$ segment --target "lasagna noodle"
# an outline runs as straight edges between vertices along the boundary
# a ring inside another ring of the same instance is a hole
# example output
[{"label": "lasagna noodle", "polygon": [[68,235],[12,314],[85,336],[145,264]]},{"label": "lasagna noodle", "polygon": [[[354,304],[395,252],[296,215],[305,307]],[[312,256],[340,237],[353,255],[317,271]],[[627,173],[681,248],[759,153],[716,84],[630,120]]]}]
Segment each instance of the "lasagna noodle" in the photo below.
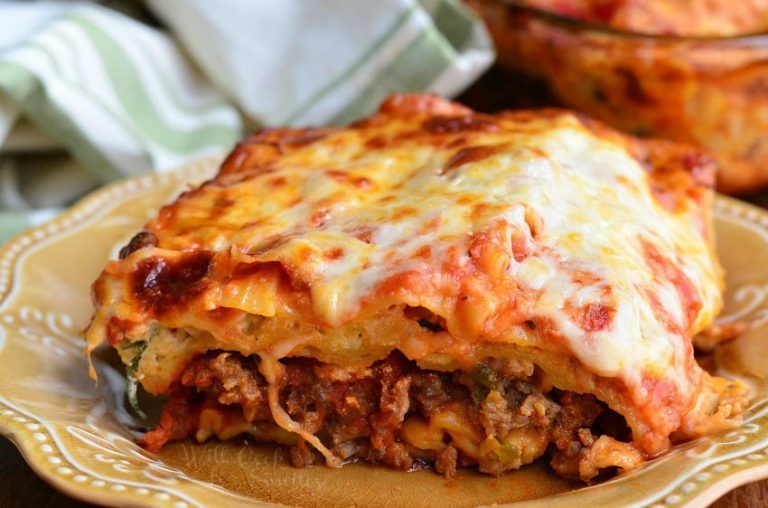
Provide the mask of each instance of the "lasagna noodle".
[{"label": "lasagna noodle", "polygon": [[[722,273],[714,254],[710,209],[714,168],[710,160],[692,148],[658,141],[637,141],[567,111],[550,110],[484,115],[433,96],[392,96],[376,115],[344,129],[264,130],[243,141],[224,163],[218,176],[170,204],[109,264],[94,285],[95,315],[88,332],[89,352],[104,340],[117,347],[127,364],[134,361],[132,343],[146,341],[136,377],[151,394],[170,390],[188,363],[211,349],[265,358],[276,381],[283,357],[304,356],[343,367],[365,367],[397,350],[423,368],[448,372],[471,372],[487,358],[526,359],[537,366],[551,387],[581,393],[592,393],[625,418],[632,430],[632,445],[647,457],[666,450],[674,434],[692,437],[702,430],[732,426],[743,405],[744,388],[725,389],[703,372],[694,360],[690,338],[710,324],[721,307]],[[280,408],[273,393],[271,407],[275,422],[291,432],[302,432]],[[304,433],[303,437],[330,458],[322,444]],[[711,414],[719,424],[708,427],[705,422]]]}]

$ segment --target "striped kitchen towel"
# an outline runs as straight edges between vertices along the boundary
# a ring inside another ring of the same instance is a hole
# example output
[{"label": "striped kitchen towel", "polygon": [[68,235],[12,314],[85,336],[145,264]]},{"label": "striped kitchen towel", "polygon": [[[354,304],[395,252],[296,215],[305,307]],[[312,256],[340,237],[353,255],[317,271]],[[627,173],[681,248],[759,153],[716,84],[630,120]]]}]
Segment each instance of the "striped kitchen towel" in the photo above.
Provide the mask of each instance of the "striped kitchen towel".
[{"label": "striped kitchen towel", "polygon": [[146,0],[146,8],[138,2],[105,2],[124,12],[91,3],[0,2],[0,241],[24,227],[46,219],[90,189],[119,177],[170,169],[204,155],[228,150],[245,130],[267,125],[344,123],[371,112],[383,97],[395,91],[432,91],[451,97],[471,83],[493,60],[492,46],[482,25],[459,0],[216,0]]}]

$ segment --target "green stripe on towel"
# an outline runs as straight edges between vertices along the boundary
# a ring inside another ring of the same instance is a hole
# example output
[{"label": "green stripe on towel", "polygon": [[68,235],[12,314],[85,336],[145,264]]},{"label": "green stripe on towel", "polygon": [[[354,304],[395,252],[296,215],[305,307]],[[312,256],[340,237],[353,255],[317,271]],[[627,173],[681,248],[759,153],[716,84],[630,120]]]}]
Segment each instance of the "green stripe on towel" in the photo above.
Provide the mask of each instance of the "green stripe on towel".
[{"label": "green stripe on towel", "polygon": [[380,72],[367,87],[360,91],[355,98],[333,117],[331,124],[344,124],[356,119],[363,115],[375,110],[379,103],[394,90],[406,92],[423,90],[445,68],[452,62],[455,53],[445,41],[442,36],[433,29],[425,31],[410,45],[389,65]]},{"label": "green stripe on towel", "polygon": [[287,116],[283,123],[289,124],[299,118],[310,108],[322,98],[332,93],[337,87],[348,79],[355,73],[383,46],[396,36],[399,32],[401,28],[405,26],[409,19],[416,11],[416,4],[414,3],[400,15],[388,29],[344,71],[315,93],[303,104],[293,112]]}]

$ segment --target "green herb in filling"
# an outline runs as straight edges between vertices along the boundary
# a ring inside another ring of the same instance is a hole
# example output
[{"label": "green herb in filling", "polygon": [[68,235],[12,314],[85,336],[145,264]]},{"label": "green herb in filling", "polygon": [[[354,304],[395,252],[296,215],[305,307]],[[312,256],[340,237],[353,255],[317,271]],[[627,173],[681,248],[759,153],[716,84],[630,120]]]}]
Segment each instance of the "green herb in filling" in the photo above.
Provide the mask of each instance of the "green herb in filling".
[{"label": "green herb in filling", "polygon": [[141,357],[147,346],[147,341],[136,341],[122,347],[125,349],[132,348],[136,348],[136,353],[126,370],[127,392],[128,401],[133,410],[141,419],[146,420],[147,416],[141,409],[139,405],[137,396],[138,382],[135,377]]}]

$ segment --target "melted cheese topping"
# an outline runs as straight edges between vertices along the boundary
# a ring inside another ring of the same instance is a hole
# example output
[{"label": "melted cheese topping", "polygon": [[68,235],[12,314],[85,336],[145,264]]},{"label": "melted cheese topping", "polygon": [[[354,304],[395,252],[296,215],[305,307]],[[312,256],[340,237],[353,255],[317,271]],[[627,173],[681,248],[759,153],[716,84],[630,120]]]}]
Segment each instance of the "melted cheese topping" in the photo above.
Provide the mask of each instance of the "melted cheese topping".
[{"label": "melted cheese topping", "polygon": [[[639,143],[566,112],[514,113],[487,117],[434,97],[396,96],[375,116],[350,128],[328,131],[267,131],[250,138],[231,155],[217,178],[181,196],[146,227],[157,241],[109,264],[95,286],[98,309],[89,333],[91,348],[101,341],[140,340],[149,323],[210,334],[220,347],[258,353],[276,345],[249,332],[248,314],[310,326],[301,337],[280,336],[294,341],[285,354],[312,354],[341,347],[330,339],[334,330],[357,330],[394,308],[423,308],[439,318],[446,332],[413,331],[404,325],[402,337],[366,335],[367,347],[398,347],[415,361],[443,354],[465,369],[482,359],[472,357],[472,348],[481,344],[512,344],[567,353],[593,375],[615,379],[623,397],[666,436],[680,424],[680,416],[690,409],[701,374],[693,359],[689,337],[712,322],[721,305],[721,273],[711,248],[712,239],[708,218],[711,172],[704,159],[673,145]],[[360,332],[344,334],[350,349],[364,334]]]},{"label": "melted cheese topping", "polygon": [[736,2],[728,0],[535,0],[524,0],[523,4],[569,17],[606,25],[619,30],[658,35],[672,35],[710,37],[724,37],[764,33],[768,27],[768,2],[764,0],[740,0]]}]

